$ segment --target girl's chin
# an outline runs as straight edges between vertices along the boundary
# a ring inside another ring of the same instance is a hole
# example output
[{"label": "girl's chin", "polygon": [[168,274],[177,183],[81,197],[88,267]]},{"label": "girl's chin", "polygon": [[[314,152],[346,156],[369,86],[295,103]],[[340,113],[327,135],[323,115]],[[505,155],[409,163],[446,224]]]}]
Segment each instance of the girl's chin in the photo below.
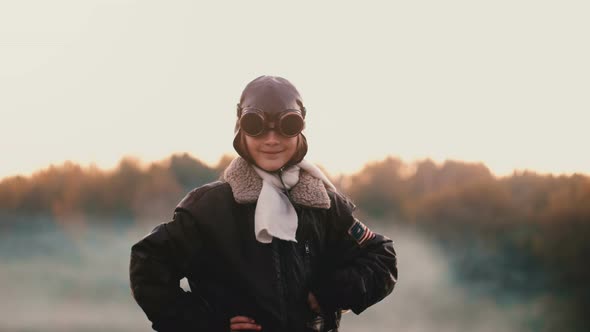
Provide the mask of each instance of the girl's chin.
[{"label": "girl's chin", "polygon": [[268,172],[273,172],[278,170],[283,165],[274,165],[262,164],[264,165],[259,165],[259,167]]},{"label": "girl's chin", "polygon": [[275,171],[281,168],[284,164],[283,160],[276,158],[278,159],[270,160],[262,160],[257,162],[258,166],[266,171],[271,172]]}]

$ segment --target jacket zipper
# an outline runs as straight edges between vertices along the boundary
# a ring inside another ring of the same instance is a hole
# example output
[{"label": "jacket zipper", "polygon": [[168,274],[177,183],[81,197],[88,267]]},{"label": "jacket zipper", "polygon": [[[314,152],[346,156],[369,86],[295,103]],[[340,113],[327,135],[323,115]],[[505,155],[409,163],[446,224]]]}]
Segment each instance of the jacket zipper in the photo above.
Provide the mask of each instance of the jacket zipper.
[{"label": "jacket zipper", "polygon": [[305,271],[306,275],[310,273],[311,269],[310,262],[311,251],[310,248],[309,241],[305,241],[305,258],[304,256]]},{"label": "jacket zipper", "polygon": [[273,253],[276,273],[278,285],[279,301],[280,307],[280,317],[282,328],[281,330],[285,330],[287,326],[286,308],[285,297],[285,293],[284,280],[282,271],[281,262],[280,251],[281,245],[278,239],[274,238],[272,242],[274,247]]}]

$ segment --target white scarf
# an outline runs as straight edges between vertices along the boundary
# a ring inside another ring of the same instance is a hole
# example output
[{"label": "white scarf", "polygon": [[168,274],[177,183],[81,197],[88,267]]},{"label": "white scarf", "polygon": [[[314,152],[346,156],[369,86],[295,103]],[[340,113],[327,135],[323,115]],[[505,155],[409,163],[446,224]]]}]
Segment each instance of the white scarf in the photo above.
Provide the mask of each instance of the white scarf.
[{"label": "white scarf", "polygon": [[299,174],[301,169],[305,170],[311,175],[321,180],[330,189],[335,192],[337,191],[335,187],[319,168],[306,160],[302,160],[299,164],[290,167],[282,172],[283,184],[277,173],[269,173],[253,165],[252,166],[258,175],[262,178],[263,182],[262,188],[257,203],[255,213],[255,235],[257,240],[262,243],[271,243],[273,237],[285,240],[296,242],[296,233],[298,224],[298,220],[296,212],[286,193],[283,191],[285,186],[287,191],[297,184],[299,180]]}]

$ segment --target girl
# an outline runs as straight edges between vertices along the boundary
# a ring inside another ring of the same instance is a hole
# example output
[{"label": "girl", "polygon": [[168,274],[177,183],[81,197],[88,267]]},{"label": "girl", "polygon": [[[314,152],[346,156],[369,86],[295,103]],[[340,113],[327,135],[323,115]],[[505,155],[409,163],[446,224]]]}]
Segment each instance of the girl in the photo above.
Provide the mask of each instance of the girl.
[{"label": "girl", "polygon": [[[233,146],[239,155],[226,169],[220,180],[194,189],[177,206],[171,221],[159,225],[148,235],[132,247],[130,267],[131,288],[135,299],[151,321],[155,331],[337,331],[342,310],[350,309],[357,315],[392,292],[397,279],[396,257],[391,240],[370,230],[352,215],[354,205],[340,193],[317,167],[303,159],[307,151],[307,141],[302,132],[305,125],[306,110],[297,89],[287,80],[279,77],[261,76],[248,84],[242,94],[238,107]],[[179,279],[187,277],[192,292],[184,292],[179,286]]]}]

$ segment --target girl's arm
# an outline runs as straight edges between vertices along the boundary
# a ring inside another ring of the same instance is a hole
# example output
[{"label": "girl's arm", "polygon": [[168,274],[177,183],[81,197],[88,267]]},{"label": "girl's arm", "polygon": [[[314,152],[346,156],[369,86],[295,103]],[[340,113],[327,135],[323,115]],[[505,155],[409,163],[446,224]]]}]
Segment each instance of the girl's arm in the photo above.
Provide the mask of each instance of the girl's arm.
[{"label": "girl's arm", "polygon": [[352,215],[354,205],[338,195],[334,195],[330,212],[330,227],[326,252],[322,259],[319,272],[315,274],[311,290],[316,297],[323,312],[331,312],[342,309],[350,309],[357,315],[392,292],[398,277],[396,253],[393,247],[393,243],[389,238],[373,232]]},{"label": "girl's arm", "polygon": [[227,330],[227,322],[215,322],[206,302],[197,295],[185,291],[179,286],[179,282],[185,275],[186,268],[190,258],[199,253],[202,244],[196,224],[189,214],[176,210],[172,221],[158,225],[152,232],[133,246],[131,250],[130,271],[130,280],[132,292],[135,299],[151,321],[153,329],[160,332],[175,331],[192,331],[221,330],[222,323]]}]

